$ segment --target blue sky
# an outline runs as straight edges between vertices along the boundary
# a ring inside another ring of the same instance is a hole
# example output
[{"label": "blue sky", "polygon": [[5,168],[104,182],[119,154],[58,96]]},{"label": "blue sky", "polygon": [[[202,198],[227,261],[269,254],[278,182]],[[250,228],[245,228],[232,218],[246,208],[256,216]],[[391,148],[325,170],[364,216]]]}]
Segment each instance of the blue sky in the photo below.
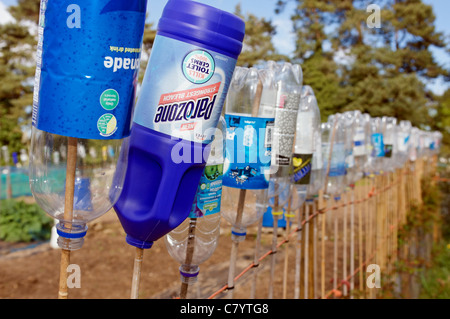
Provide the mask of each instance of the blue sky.
[{"label": "blue sky", "polygon": [[[292,0],[281,15],[276,15],[274,11],[274,6],[277,0],[196,0],[196,1],[211,5],[223,10],[230,12],[234,11],[236,5],[240,2],[243,13],[251,13],[259,17],[264,17],[271,20],[277,28],[277,35],[274,39],[274,44],[280,53],[288,54],[293,50],[294,46],[293,38],[290,34],[292,27],[290,19],[290,15],[294,7]],[[437,30],[443,32],[450,41],[450,20],[448,16],[450,12],[450,0],[423,0],[423,2],[433,6],[433,9],[436,16],[436,26]],[[163,9],[168,0],[148,0],[148,19],[156,24],[160,17]],[[450,55],[441,49],[432,48],[433,53],[437,61],[448,69],[450,69]],[[435,92],[439,94],[443,92],[446,88],[450,87],[450,83],[444,83],[443,80],[436,80],[432,85]],[[14,4],[17,0],[0,0],[6,5]]]}]

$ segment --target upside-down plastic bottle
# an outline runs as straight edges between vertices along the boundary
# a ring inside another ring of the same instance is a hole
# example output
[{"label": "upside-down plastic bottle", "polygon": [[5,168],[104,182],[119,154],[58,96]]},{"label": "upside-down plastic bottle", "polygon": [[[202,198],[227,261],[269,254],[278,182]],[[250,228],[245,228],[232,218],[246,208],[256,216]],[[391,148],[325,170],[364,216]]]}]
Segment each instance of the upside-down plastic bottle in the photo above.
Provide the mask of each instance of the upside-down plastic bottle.
[{"label": "upside-down plastic bottle", "polygon": [[289,198],[291,181],[290,176],[292,162],[292,152],[294,144],[297,125],[297,116],[301,101],[302,85],[303,77],[301,65],[284,62],[282,63],[273,63],[269,67],[273,69],[277,92],[276,98],[275,121],[273,135],[272,160],[271,163],[271,175],[268,192],[269,200],[269,205],[272,209],[272,214],[282,216],[281,208],[286,204]]},{"label": "upside-down plastic bottle", "polygon": [[170,255],[180,263],[180,273],[182,282],[188,284],[195,283],[200,269],[199,265],[209,259],[214,252],[217,246],[220,234],[221,204],[223,168],[225,149],[225,133],[226,123],[222,116],[219,122],[214,141],[211,144],[211,152],[203,174],[198,185],[197,193],[188,218],[177,227],[165,236],[166,246]]},{"label": "upside-down plastic bottle", "polygon": [[[227,124],[227,143],[224,170],[224,183],[223,196],[225,204],[222,211],[222,215],[232,226],[232,239],[240,241],[246,237],[246,228],[260,219],[267,207],[267,193],[270,177],[272,134],[274,122],[276,91],[273,76],[269,69],[262,69],[237,67],[228,93],[225,111],[225,117]],[[245,202],[239,204],[238,199],[242,197],[245,191]],[[243,210],[238,213],[238,209]]]},{"label": "upside-down plastic bottle", "polygon": [[232,14],[194,1],[180,0],[168,0],[157,27],[157,33],[134,114],[130,138],[128,164],[119,168],[127,171],[122,192],[115,206],[118,217],[127,235],[126,240],[130,245],[144,249],[150,248],[154,242],[175,228],[187,218],[208,157],[210,144],[213,138],[238,57],[241,52],[245,29],[243,20]]},{"label": "upside-down plastic bottle", "polygon": [[[70,1],[42,0],[40,9],[38,54],[33,102],[32,129],[29,169],[30,187],[36,201],[46,212],[57,220],[58,245],[65,250],[79,249],[83,244],[88,222],[109,211],[120,195],[125,174],[125,170],[116,170],[117,166],[124,166],[127,160],[126,152],[119,156],[122,144],[130,134],[130,122],[135,96],[147,4],[147,0],[112,0]],[[84,152],[91,148],[99,152],[103,147],[112,150],[110,157],[102,161]]]},{"label": "upside-down plastic bottle", "polygon": [[[315,144],[317,137],[321,135],[320,128],[320,111],[318,107],[316,98],[311,87],[307,85],[303,86],[300,106],[298,112],[296,127],[296,133],[294,147],[294,152],[292,160],[292,190],[290,207],[291,211],[295,211],[302,205],[306,198],[308,188],[311,182],[315,151]],[[314,166],[315,169],[320,171],[322,166]]]}]

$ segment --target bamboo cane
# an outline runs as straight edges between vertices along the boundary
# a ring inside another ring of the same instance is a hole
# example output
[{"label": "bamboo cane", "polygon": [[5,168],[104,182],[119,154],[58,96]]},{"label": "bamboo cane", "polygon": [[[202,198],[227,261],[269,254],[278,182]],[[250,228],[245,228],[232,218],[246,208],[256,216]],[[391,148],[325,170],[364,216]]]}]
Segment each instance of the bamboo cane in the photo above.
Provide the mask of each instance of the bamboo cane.
[{"label": "bamboo cane", "polygon": [[[195,232],[196,228],[197,218],[190,218],[190,220],[188,232],[188,237],[186,251],[185,265],[190,265],[192,264],[195,248]],[[186,299],[189,286],[189,284],[188,283],[183,281],[181,285],[180,295],[180,299]]]},{"label": "bamboo cane", "polygon": [[[64,221],[69,223],[65,226],[71,230],[71,224],[73,217],[74,194],[75,186],[76,165],[77,159],[77,138],[68,137],[67,159],[65,193],[64,216]],[[58,295],[59,299],[68,299],[68,287],[67,282],[68,276],[67,269],[70,264],[70,250],[66,249],[61,250],[60,274],[59,289],[59,293]]]},{"label": "bamboo cane", "polygon": [[298,210],[298,216],[297,216],[299,232],[298,230],[297,235],[297,240],[296,253],[295,266],[294,291],[294,299],[299,299],[300,297],[300,283],[301,261],[301,251],[302,227],[302,220],[304,207],[305,206],[301,205]]}]

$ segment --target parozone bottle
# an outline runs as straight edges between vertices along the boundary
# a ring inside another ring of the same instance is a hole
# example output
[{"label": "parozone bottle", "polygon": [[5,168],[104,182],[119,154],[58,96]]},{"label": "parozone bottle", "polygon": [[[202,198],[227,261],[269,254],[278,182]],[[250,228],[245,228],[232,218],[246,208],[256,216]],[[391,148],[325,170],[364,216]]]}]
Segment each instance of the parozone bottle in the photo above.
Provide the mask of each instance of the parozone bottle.
[{"label": "parozone bottle", "polygon": [[238,57],[242,49],[242,43],[245,31],[245,24],[241,19],[231,14],[197,2],[182,0],[170,0],[164,9],[158,25],[156,37],[135,111],[129,145],[129,156],[124,188],[115,208],[126,234],[128,243],[139,248],[150,248],[154,241],[165,235],[180,224],[188,215],[196,193],[197,187],[208,157],[210,144],[222,111],[225,98]]}]

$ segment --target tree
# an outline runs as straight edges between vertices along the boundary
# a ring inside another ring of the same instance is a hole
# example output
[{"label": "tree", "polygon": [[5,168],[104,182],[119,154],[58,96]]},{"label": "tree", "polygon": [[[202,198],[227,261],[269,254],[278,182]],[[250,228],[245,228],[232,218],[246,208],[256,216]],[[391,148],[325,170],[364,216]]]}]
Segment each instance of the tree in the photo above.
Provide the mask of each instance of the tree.
[{"label": "tree", "polygon": [[[325,26],[333,23],[336,17],[332,14],[336,9],[332,2],[320,0],[298,0],[295,10],[291,17],[294,27],[294,31],[296,35],[296,48],[292,60],[302,65],[304,84],[312,87],[316,96],[321,113],[322,121],[326,121],[328,116],[341,110],[345,104],[346,100],[339,74],[339,66],[335,63],[333,50],[326,49],[330,42],[330,36],[326,33]],[[279,14],[284,8],[286,1],[278,1],[275,11]]]},{"label": "tree", "polygon": [[264,60],[286,60],[289,58],[284,55],[279,54],[272,43],[272,38],[276,33],[276,28],[272,25],[271,21],[268,21],[264,18],[259,18],[252,14],[243,15],[240,4],[238,4],[235,9],[235,14],[245,20],[245,33],[243,49],[238,59],[238,65],[242,66],[251,67]]},{"label": "tree", "polygon": [[28,0],[19,0],[17,5],[10,8],[11,13],[17,22],[0,25],[0,45],[1,49],[0,60],[0,144],[9,146],[10,153],[20,151],[24,146],[22,127],[30,125],[32,99],[33,97],[33,79],[35,71],[35,65],[34,58],[36,42],[36,38],[33,34],[33,26],[37,25],[39,10],[39,2]]}]

